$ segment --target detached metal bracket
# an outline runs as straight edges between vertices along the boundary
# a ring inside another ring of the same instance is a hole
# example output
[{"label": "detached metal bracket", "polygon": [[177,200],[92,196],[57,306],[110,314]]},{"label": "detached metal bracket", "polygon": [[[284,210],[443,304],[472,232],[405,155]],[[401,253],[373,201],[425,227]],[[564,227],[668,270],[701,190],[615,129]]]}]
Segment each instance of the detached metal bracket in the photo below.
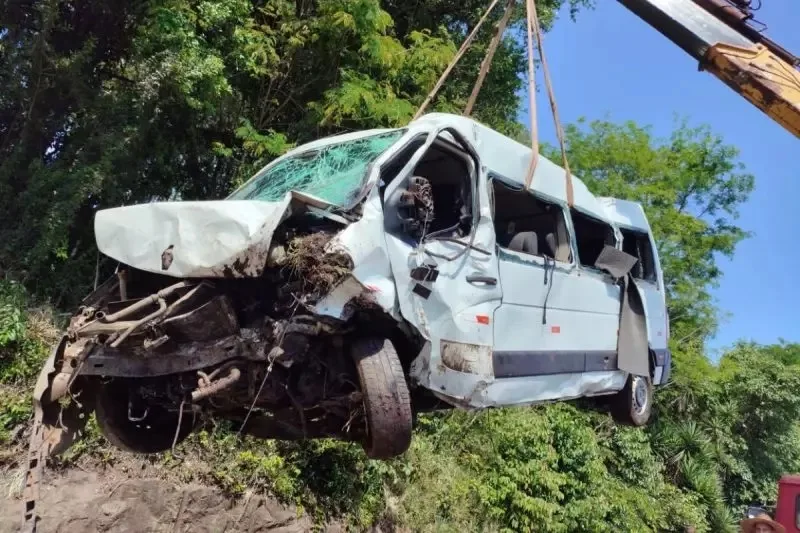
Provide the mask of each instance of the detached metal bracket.
[{"label": "detached metal bracket", "polygon": [[419,284],[415,284],[412,290],[412,292],[423,298],[427,300],[432,293],[431,289],[430,289]]},{"label": "detached metal bracket", "polygon": [[438,279],[439,273],[436,265],[424,265],[417,267],[413,268],[410,273],[410,277],[415,280],[421,282],[434,282]]}]

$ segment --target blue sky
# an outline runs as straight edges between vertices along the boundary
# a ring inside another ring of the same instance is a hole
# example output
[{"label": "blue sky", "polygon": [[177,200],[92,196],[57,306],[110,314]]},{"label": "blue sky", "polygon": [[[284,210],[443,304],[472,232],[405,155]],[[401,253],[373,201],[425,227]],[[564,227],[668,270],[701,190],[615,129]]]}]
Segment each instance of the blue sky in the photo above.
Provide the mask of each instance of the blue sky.
[{"label": "blue sky", "polygon": [[[696,62],[616,1],[598,0],[595,10],[579,14],[577,22],[571,22],[565,12],[544,42],[562,122],[571,122],[582,116],[620,121],[631,119],[643,125],[651,125],[656,135],[667,137],[672,129],[676,115],[689,117],[691,125],[705,123],[741,150],[740,159],[755,176],[756,188],[747,204],[742,207],[739,225],[755,234],[739,246],[733,260],[719,259],[725,275],[714,294],[718,305],[726,315],[711,346],[711,356],[740,338],[765,343],[775,342],[780,338],[800,342],[800,317],[797,267],[800,263],[800,166],[796,157],[800,151],[800,142],[710,74],[698,72]],[[756,17],[768,25],[767,35],[796,54],[800,54],[800,3],[796,0],[765,0]],[[540,138],[555,143],[553,124],[545,93],[541,90],[537,96]],[[519,119],[528,125],[527,92]]]}]

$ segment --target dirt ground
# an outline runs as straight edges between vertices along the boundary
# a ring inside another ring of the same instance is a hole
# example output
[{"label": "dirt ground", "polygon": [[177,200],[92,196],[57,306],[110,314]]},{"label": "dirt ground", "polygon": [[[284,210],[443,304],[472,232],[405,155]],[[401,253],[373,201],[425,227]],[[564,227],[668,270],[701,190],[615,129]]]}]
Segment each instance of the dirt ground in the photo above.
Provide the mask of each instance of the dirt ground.
[{"label": "dirt ground", "polygon": [[[234,500],[225,496],[217,489],[196,484],[181,484],[153,477],[136,477],[128,473],[106,470],[102,473],[77,469],[72,469],[62,472],[48,472],[37,507],[41,518],[37,530],[43,533],[84,533],[107,532],[139,533],[186,532],[210,533],[235,532],[251,533],[262,532],[304,532],[312,529],[312,522],[306,517],[298,517],[297,510],[261,496],[244,497]],[[16,495],[18,485],[15,480],[19,475],[12,475],[5,480],[0,508],[0,532],[16,532],[20,527],[22,512],[21,502]],[[321,529],[327,533],[337,533],[343,530],[339,525],[332,525]]]}]

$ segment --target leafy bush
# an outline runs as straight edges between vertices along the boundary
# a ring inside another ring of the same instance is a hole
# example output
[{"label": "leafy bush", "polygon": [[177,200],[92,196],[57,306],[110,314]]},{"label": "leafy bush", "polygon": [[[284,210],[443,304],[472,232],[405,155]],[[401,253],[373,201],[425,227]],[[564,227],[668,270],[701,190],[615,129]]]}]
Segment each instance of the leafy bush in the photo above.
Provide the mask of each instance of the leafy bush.
[{"label": "leafy bush", "polygon": [[33,382],[45,357],[48,340],[53,328],[47,324],[48,318],[43,311],[27,311],[28,300],[26,291],[20,284],[0,279],[0,444],[6,443],[14,430],[30,418],[32,411],[32,401],[30,393]]}]

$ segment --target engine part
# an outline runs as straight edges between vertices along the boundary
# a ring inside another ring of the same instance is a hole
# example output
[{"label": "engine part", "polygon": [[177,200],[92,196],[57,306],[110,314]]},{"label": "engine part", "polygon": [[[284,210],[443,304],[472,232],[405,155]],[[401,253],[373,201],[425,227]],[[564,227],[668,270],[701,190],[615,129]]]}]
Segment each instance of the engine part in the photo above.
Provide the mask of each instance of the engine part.
[{"label": "engine part", "polygon": [[159,300],[164,300],[176,291],[183,288],[191,287],[194,283],[187,281],[183,281],[167,287],[147,297],[140,300],[124,309],[110,315],[105,315],[100,312],[96,313],[96,318],[101,321],[107,323],[115,322],[120,319],[126,317],[146,308],[149,305],[158,303]]},{"label": "engine part", "polygon": [[239,326],[234,309],[227,296],[221,294],[213,297],[196,309],[163,320],[163,326],[170,336],[179,340],[198,341],[206,341],[234,335],[239,332]]},{"label": "engine part", "polygon": [[[94,313],[94,320],[78,327],[70,328],[70,337],[88,337],[104,333],[119,334],[111,343],[111,347],[117,347],[140,326],[163,315],[168,315],[182,301],[199,289],[200,285],[196,285],[193,290],[170,306],[166,305],[166,298],[182,288],[192,287],[193,283],[184,281],[167,287],[116,312],[108,315],[101,311]],[[120,319],[133,315],[154,304],[158,304],[159,308],[146,316],[137,320],[126,322],[119,322]],[[88,319],[92,312],[90,308],[84,308],[82,315]]]},{"label": "engine part", "polygon": [[142,325],[163,315],[167,310],[167,306],[166,302],[162,297],[158,301],[159,309],[148,315],[134,322],[120,334],[115,340],[111,342],[110,346],[116,348],[133,332]]},{"label": "engine part", "polygon": [[221,378],[215,381],[210,381],[213,377],[213,375],[205,379],[201,379],[201,383],[206,383],[191,393],[191,398],[194,403],[208,397],[216,394],[228,388],[238,381],[241,376],[241,371],[235,367],[231,367],[227,376]]}]

